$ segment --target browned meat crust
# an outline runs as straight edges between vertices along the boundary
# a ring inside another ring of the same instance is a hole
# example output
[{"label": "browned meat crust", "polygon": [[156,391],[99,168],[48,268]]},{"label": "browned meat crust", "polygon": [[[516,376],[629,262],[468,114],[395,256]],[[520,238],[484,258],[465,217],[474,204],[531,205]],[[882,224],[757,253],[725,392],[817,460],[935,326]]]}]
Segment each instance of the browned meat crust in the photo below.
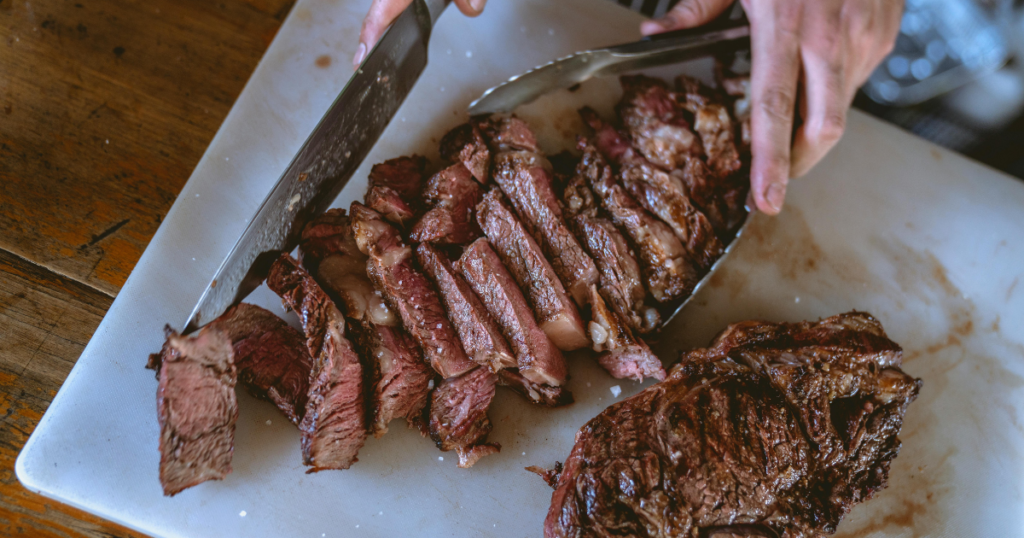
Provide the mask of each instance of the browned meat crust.
[{"label": "browned meat crust", "polygon": [[462,163],[456,163],[431,177],[422,196],[430,208],[416,224],[409,235],[410,239],[416,242],[430,242],[445,245],[458,245],[467,244],[480,236],[480,232],[473,218],[473,211],[482,194],[482,189]]},{"label": "browned meat crust", "polygon": [[486,184],[488,180],[491,166],[491,156],[490,151],[477,125],[472,123],[467,123],[458,126],[447,133],[440,142],[440,153],[443,159],[452,163],[462,163],[475,179],[482,184]]},{"label": "browned meat crust", "polygon": [[494,395],[497,376],[484,367],[478,367],[465,374],[442,381],[432,393],[429,426],[430,436],[442,451],[455,450],[459,457],[459,468],[470,468],[482,457],[499,452],[501,447],[496,443],[486,443],[486,438],[492,428],[487,414],[487,410]]}]

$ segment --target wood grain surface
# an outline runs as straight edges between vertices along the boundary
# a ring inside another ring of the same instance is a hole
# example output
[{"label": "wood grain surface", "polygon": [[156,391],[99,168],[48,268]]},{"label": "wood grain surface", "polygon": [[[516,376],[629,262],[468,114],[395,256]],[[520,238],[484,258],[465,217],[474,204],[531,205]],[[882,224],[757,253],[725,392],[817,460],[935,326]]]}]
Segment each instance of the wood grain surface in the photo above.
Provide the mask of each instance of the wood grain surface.
[{"label": "wood grain surface", "polygon": [[15,458],[72,367],[291,8],[294,0],[163,0],[137,1],[91,0],[0,0],[0,261],[0,535],[18,537],[139,536],[126,529],[24,490],[14,475]]}]

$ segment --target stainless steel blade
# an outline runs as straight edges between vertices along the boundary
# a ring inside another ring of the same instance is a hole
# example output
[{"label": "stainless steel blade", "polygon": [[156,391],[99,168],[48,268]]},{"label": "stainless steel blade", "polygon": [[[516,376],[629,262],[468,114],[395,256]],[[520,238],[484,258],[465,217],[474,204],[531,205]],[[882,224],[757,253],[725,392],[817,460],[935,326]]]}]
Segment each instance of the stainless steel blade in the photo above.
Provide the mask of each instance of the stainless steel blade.
[{"label": "stainless steel blade", "polygon": [[600,49],[578,52],[530,70],[486,91],[469,106],[469,115],[510,112],[520,105],[530,102],[550,91],[570,87],[593,77],[613,75],[635,70],[677,63],[716,53],[733,51],[749,47],[750,30],[745,20],[728,21],[719,24],[717,28],[702,28],[698,31],[686,30],[663,35],[633,43]]},{"label": "stainless steel blade", "polygon": [[430,31],[449,0],[415,0],[396,20],[375,47],[318,124],[258,210],[206,289],[185,324],[185,332],[191,331],[213,320],[260,285],[273,261],[282,253],[294,249],[306,220],[327,208],[360,165],[414,85],[426,65]]}]

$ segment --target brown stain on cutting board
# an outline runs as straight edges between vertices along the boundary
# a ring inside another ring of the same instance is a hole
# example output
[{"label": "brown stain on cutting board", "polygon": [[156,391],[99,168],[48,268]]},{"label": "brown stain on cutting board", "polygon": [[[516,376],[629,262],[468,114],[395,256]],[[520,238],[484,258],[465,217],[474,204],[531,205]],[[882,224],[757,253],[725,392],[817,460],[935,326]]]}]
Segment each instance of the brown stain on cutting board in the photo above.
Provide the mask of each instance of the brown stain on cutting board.
[{"label": "brown stain on cutting board", "polygon": [[315,65],[320,68],[325,68],[329,67],[332,63],[332,59],[330,55],[325,54],[317,57],[315,61]]}]

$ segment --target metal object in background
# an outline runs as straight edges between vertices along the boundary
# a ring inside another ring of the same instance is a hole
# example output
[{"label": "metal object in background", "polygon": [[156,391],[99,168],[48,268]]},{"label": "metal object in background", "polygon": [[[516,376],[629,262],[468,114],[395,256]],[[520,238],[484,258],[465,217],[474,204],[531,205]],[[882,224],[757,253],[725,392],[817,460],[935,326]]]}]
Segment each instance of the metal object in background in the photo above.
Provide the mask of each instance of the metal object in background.
[{"label": "metal object in background", "polygon": [[999,68],[1008,60],[1008,49],[999,29],[973,0],[907,0],[895,49],[872,74],[862,90],[872,99],[881,104],[893,106],[907,106],[917,104],[957,88]]}]

